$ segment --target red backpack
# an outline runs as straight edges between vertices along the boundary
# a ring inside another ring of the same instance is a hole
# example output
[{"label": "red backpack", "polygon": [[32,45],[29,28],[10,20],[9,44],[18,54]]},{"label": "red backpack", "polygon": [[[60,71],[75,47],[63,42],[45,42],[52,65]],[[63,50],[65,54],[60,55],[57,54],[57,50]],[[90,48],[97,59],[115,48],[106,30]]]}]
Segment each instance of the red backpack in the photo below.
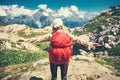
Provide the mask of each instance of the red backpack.
[{"label": "red backpack", "polygon": [[52,35],[51,43],[51,47],[52,47],[49,51],[49,59],[52,63],[57,64],[63,64],[67,62],[69,62],[70,58],[72,54],[72,50],[71,45],[72,47],[72,42],[69,36],[67,36],[69,35],[63,32],[57,32]]}]

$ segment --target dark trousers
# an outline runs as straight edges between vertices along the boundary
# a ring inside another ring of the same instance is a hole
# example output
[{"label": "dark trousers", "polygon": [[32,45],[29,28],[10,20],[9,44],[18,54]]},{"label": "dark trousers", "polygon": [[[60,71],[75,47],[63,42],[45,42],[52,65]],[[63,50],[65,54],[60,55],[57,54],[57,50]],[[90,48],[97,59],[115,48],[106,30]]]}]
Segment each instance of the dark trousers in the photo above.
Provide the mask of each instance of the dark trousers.
[{"label": "dark trousers", "polygon": [[51,80],[57,80],[57,68],[60,67],[61,73],[61,80],[67,80],[67,73],[68,67],[68,63],[57,65],[52,64],[54,63],[50,63],[50,67],[52,78]]}]

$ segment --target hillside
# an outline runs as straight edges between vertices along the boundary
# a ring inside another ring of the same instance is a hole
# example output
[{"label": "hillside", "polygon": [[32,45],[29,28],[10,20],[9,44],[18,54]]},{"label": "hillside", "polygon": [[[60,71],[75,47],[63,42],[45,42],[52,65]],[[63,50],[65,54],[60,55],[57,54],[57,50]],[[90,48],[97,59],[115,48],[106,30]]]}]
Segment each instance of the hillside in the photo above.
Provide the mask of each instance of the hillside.
[{"label": "hillside", "polygon": [[[68,80],[120,80],[120,69],[120,58],[117,56],[120,56],[120,21],[119,23],[120,17],[120,6],[113,6],[108,9],[104,11],[98,16],[96,17],[87,24],[81,28],[70,29],[66,28],[65,29],[69,32],[80,38],[100,43],[102,45],[101,47],[93,48],[85,47],[77,44],[73,46],[74,55],[72,56],[69,68],[67,78],[68,76]],[[45,36],[51,32],[51,27],[49,26],[42,29],[36,29],[29,27],[25,25],[11,24],[13,25],[0,25],[0,80],[43,80],[50,80],[50,71],[49,67],[48,54],[46,50],[49,46],[49,42],[31,43],[22,41],[25,40],[39,38],[43,38],[41,37]],[[60,72],[58,75],[58,80],[60,80]],[[20,39],[22,43],[20,43],[16,42]]]},{"label": "hillside", "polygon": [[[97,16],[87,24],[82,27],[83,28],[78,28],[73,31],[73,33],[77,35],[86,34],[89,36],[91,42],[92,41],[97,42],[101,44],[103,46],[101,47],[100,47],[94,50],[95,49],[91,50],[95,52],[101,52],[96,54],[103,55],[114,55],[112,51],[110,50],[117,46],[120,46],[120,6],[112,6],[110,7],[108,8],[110,9],[105,10],[98,16]],[[116,54],[119,55],[120,57],[120,54]]]},{"label": "hillside", "polygon": [[0,22],[1,27],[2,26],[5,26],[6,24],[2,22]]},{"label": "hillside", "polygon": [[[114,73],[115,69],[113,67],[106,65],[101,65],[98,63],[96,63],[94,58],[93,58],[82,56],[78,55],[80,56],[73,56],[71,59],[71,60],[68,71],[68,76],[67,74],[68,80],[120,80],[120,77],[115,76]],[[12,73],[8,75],[1,80],[50,80],[51,76],[50,71],[49,67],[50,68],[49,64],[48,59],[42,59],[32,64],[28,66],[28,64],[23,66],[22,64],[22,66],[18,65],[13,65],[6,67],[5,72],[8,73]],[[58,67],[58,80],[60,80],[60,70]]]}]

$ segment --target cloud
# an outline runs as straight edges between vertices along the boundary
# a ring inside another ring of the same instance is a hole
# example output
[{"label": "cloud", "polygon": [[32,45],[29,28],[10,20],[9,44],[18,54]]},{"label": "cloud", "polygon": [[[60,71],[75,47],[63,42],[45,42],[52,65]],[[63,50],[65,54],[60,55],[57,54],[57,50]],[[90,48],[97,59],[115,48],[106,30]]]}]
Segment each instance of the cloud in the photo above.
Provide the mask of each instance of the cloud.
[{"label": "cloud", "polygon": [[[45,21],[48,22],[52,22],[55,18],[59,18],[58,17],[67,22],[77,22],[79,23],[83,21],[92,19],[94,16],[98,15],[98,12],[90,12],[78,10],[80,9],[76,6],[75,5],[71,5],[70,7],[61,7],[61,8],[57,10],[53,10],[47,7],[47,4],[40,4],[39,6],[38,4],[38,9],[33,10],[27,9],[23,6],[15,5],[8,5],[8,6],[6,5],[0,6],[0,16],[7,16],[11,17],[11,20],[15,18],[13,17],[17,17],[22,15],[26,15],[31,17],[31,19],[33,19],[38,26],[39,27],[43,26],[41,25],[46,23],[43,23],[42,23],[40,19],[41,18],[43,22]],[[46,19],[48,20],[45,20]]]},{"label": "cloud", "polygon": [[64,7],[60,8],[60,10],[58,10],[58,16],[69,17],[73,14],[72,13],[69,9],[70,8],[62,8]]},{"label": "cloud", "polygon": [[0,9],[0,16],[7,16],[7,15],[5,11],[1,9],[1,6]]},{"label": "cloud", "polygon": [[74,5],[73,5],[69,7],[71,8],[70,9],[73,11],[78,12],[78,8]]},{"label": "cloud", "polygon": [[14,17],[15,16],[23,15],[27,15],[31,16],[32,14],[32,10],[26,9],[25,10],[24,6],[19,7],[18,5],[11,5],[7,6],[0,6],[0,13],[1,11],[0,16],[4,15],[5,16],[10,15]]},{"label": "cloud", "polygon": [[41,4],[37,6],[39,7],[38,8],[45,10],[46,10],[47,6],[46,4]]},{"label": "cloud", "polygon": [[72,14],[77,16],[75,17],[84,18],[85,16],[85,12],[83,11],[79,11],[77,7],[74,5],[73,4],[70,8],[70,10],[74,13]]},{"label": "cloud", "polygon": [[39,5],[38,6],[38,10],[41,9],[39,10],[43,10],[42,15],[47,16],[49,16],[50,13],[53,13],[53,10],[49,8],[48,9],[46,4],[41,4]]},{"label": "cloud", "polygon": [[7,6],[0,6],[0,16],[5,16],[9,14],[13,16],[18,16],[24,14],[22,15],[27,15],[31,16],[37,12],[39,11],[39,9],[43,10],[42,14],[46,16],[50,16],[51,15],[49,14],[54,15],[54,17],[59,17],[68,18],[72,17],[76,18],[74,17],[79,18],[85,18],[86,14],[91,15],[91,14],[95,15],[99,13],[97,12],[93,12],[81,11],[74,5],[69,6],[71,7],[61,7],[61,8],[57,10],[53,10],[49,8],[47,8],[47,4],[40,4],[39,6],[38,4],[38,9],[35,10],[25,9],[24,6],[13,5]]},{"label": "cloud", "polygon": [[79,8],[74,5],[69,6],[71,7],[62,7],[58,10],[56,11],[58,12],[53,14],[57,17],[62,17],[64,20],[65,18],[69,21],[75,21],[73,22],[77,21],[80,21],[80,19],[87,19],[85,18],[92,19],[94,16],[98,15],[98,12],[92,12],[82,11],[78,9]]}]

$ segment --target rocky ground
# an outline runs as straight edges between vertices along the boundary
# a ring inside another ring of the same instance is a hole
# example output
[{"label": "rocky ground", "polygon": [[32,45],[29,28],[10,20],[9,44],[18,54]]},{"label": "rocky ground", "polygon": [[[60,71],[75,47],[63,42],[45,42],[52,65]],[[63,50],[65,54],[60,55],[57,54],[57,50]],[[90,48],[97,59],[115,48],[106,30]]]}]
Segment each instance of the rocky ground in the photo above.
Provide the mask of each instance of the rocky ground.
[{"label": "rocky ground", "polygon": [[[73,56],[71,59],[70,66],[69,64],[68,74],[67,76],[68,80],[120,80],[120,77],[116,77],[116,76],[112,74],[115,73],[111,70],[102,65],[99,65],[101,64],[95,62],[94,59],[94,58],[82,56],[78,55],[80,56]],[[49,63],[48,59],[42,59],[44,60],[40,60],[32,64],[32,65],[28,70],[28,71],[23,73],[17,80],[52,80],[50,79],[51,77],[49,65]],[[60,70],[58,67],[58,77],[57,77],[58,79],[56,80],[61,80],[60,77]],[[9,80],[7,79],[11,76],[8,76],[3,79],[1,80]],[[16,80],[14,79],[9,79],[12,80]]]}]

